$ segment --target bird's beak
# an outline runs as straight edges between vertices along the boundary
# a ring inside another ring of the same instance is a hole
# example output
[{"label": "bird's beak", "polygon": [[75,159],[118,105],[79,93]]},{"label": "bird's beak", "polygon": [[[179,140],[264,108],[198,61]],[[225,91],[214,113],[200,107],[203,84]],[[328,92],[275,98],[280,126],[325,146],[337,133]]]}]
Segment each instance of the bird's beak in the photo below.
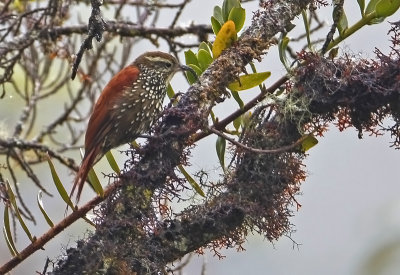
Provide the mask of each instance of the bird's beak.
[{"label": "bird's beak", "polygon": [[180,69],[183,71],[189,71],[193,76],[197,81],[198,79],[198,77],[195,71],[191,67],[184,65],[180,65]]}]

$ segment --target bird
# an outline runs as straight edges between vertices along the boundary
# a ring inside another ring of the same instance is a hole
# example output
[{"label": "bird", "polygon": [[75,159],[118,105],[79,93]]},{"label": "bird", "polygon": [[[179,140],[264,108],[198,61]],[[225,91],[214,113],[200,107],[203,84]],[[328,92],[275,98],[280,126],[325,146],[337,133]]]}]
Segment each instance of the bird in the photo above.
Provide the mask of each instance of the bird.
[{"label": "bird", "polygon": [[110,150],[123,144],[131,142],[141,135],[149,131],[152,125],[159,117],[162,111],[162,104],[167,90],[167,86],[174,74],[178,71],[190,71],[194,73],[193,69],[185,65],[181,65],[173,55],[158,51],[146,52],[139,56],[129,65],[114,75],[104,88],[100,96],[95,104],[87,126],[84,145],[85,151],[81,164],[74,181],[70,196],[72,198],[77,188],[76,203],[79,201],[86,179],[91,168]]}]

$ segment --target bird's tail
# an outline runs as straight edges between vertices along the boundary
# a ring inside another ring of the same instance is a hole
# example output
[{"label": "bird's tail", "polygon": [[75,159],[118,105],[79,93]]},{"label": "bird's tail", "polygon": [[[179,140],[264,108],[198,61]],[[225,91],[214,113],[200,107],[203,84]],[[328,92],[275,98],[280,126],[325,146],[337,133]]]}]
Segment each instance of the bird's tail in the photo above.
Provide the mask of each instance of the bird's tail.
[{"label": "bird's tail", "polygon": [[74,194],[76,188],[77,188],[77,192],[75,201],[78,202],[80,198],[81,193],[86,180],[89,172],[95,162],[97,154],[96,155],[96,150],[92,150],[87,154],[85,154],[78,172],[74,181],[73,187],[70,193],[70,198],[72,198]]}]

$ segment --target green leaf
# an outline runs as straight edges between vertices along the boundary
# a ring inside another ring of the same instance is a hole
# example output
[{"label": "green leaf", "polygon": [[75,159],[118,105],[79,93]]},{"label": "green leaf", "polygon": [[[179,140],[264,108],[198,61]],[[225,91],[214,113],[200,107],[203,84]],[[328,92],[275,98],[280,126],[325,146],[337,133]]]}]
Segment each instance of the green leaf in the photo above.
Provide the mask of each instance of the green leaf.
[{"label": "green leaf", "polygon": [[171,99],[175,97],[175,93],[171,85],[169,84],[171,83],[168,83],[167,90],[167,94],[170,100]]},{"label": "green leaf", "polygon": [[339,47],[334,47],[336,48],[332,48],[329,52],[328,55],[329,59],[333,60],[334,59],[337,57],[339,51]]},{"label": "green leaf", "polygon": [[216,150],[219,161],[221,166],[225,173],[225,156],[226,144],[226,140],[223,138],[219,136],[218,137],[216,143]]},{"label": "green leaf", "polygon": [[199,46],[199,50],[202,49],[208,52],[210,56],[212,53],[211,49],[208,43],[203,41],[204,42],[201,42]]},{"label": "green leaf", "polygon": [[378,17],[371,19],[368,23],[368,25],[378,24],[382,23],[385,19],[385,17]]},{"label": "green leaf", "polygon": [[[192,84],[196,82],[197,80],[192,74],[191,72],[185,72],[185,74],[190,85],[191,84]],[[192,68],[196,73],[199,77],[202,73],[202,70],[197,66],[193,64],[189,64],[188,66]]]},{"label": "green leaf", "polygon": [[225,22],[223,18],[222,11],[221,7],[219,6],[215,6],[213,12],[213,16],[222,26],[224,22]]},{"label": "green leaf", "polygon": [[215,115],[213,111],[211,109],[210,114],[210,116],[213,123],[213,124],[217,123],[218,119]]},{"label": "green leaf", "polygon": [[228,87],[231,91],[240,91],[249,89],[259,85],[271,75],[271,72],[263,72],[259,73],[255,73],[247,75],[240,76],[240,81],[235,81],[229,84]]},{"label": "green leaf", "polygon": [[373,12],[375,12],[376,6],[376,4],[380,1],[382,0],[370,0],[365,10],[365,14],[367,15]]},{"label": "green leaf", "polygon": [[137,140],[135,140],[131,142],[131,146],[136,149],[139,149],[140,148],[139,144],[135,141]]},{"label": "green leaf", "polygon": [[232,8],[237,7],[241,7],[240,2],[239,0],[224,0],[222,7],[222,10],[223,22],[226,22],[228,20],[230,12],[231,12]]},{"label": "green leaf", "polygon": [[94,169],[92,168],[91,168],[88,174],[88,180],[93,189],[96,193],[98,195],[101,197],[105,196],[104,195],[104,191],[102,186],[100,182]]},{"label": "green leaf", "polygon": [[240,97],[239,93],[236,91],[231,91],[231,93],[233,97],[236,101],[238,104],[241,110],[242,108],[243,110],[244,103]]},{"label": "green leaf", "polygon": [[4,236],[5,239],[10,252],[13,256],[15,256],[19,255],[19,254],[15,246],[12,236],[10,223],[9,216],[9,206],[7,205],[5,205],[3,220],[4,220],[3,232]]},{"label": "green leaf", "polygon": [[[95,192],[97,194],[102,197],[104,196],[104,191],[102,187],[95,171],[93,167],[89,170],[88,174],[87,179],[90,185]],[[83,159],[84,153],[82,149],[80,150],[81,156]],[[132,144],[137,144],[136,141],[133,141]]]},{"label": "green leaf", "polygon": [[50,168],[53,181],[57,189],[57,190],[61,197],[67,204],[69,206],[73,209],[74,209],[74,206],[69,196],[60,180],[53,164],[49,156],[47,159]]},{"label": "green leaf", "polygon": [[250,111],[242,115],[242,126],[243,128],[248,126],[250,123],[252,115],[252,112]]},{"label": "green leaf", "polygon": [[233,122],[233,125],[236,131],[239,131],[239,129],[242,123],[242,116],[237,117]]},{"label": "green leaf", "polygon": [[8,181],[6,179],[6,184],[7,192],[9,199],[10,202],[13,208],[15,214],[21,226],[28,237],[33,243],[36,239],[36,237],[32,236],[21,215],[19,209],[17,205],[15,196]]},{"label": "green leaf", "polygon": [[228,20],[232,20],[235,24],[236,32],[239,32],[242,28],[244,24],[246,16],[246,14],[245,9],[244,9],[240,7],[234,7],[230,12],[228,19]]},{"label": "green leaf", "polygon": [[190,67],[195,71],[198,76],[199,76],[203,73],[202,72],[201,68],[193,64],[189,64]]},{"label": "green leaf", "polygon": [[199,66],[199,62],[198,62],[196,54],[191,50],[189,50],[184,52],[186,65],[190,65],[192,64],[197,66],[198,68]]},{"label": "green leaf", "polygon": [[222,51],[229,47],[233,42],[237,40],[237,34],[235,26],[235,23],[231,20],[229,20],[222,26],[216,37],[212,47],[213,57],[215,60],[222,52]]},{"label": "green leaf", "polygon": [[359,7],[360,7],[361,15],[364,16],[365,2],[365,0],[357,0]]},{"label": "green leaf", "polygon": [[180,171],[184,176],[189,183],[194,189],[197,193],[203,197],[205,197],[205,195],[203,191],[196,181],[192,178],[188,172],[186,171],[182,165],[178,165],[178,168]]},{"label": "green leaf", "polygon": [[13,241],[12,243],[8,238],[5,227],[3,225],[3,235],[6,242],[6,243],[11,255],[14,257],[20,254],[17,254],[17,251],[14,251],[13,246],[12,248],[11,242],[13,245]]},{"label": "green leaf", "polygon": [[318,144],[318,141],[313,135],[309,134],[303,141],[301,145],[302,151],[305,152],[312,148],[313,147],[317,144]]},{"label": "green leaf", "polygon": [[221,24],[213,15],[211,18],[211,24],[214,34],[217,35],[221,28]]},{"label": "green leaf", "polygon": [[201,70],[203,71],[207,69],[213,60],[213,59],[210,53],[203,49],[200,49],[198,52],[197,57],[198,55],[198,59],[200,66]]},{"label": "green leaf", "polygon": [[287,36],[284,36],[279,42],[278,47],[279,53],[279,57],[282,64],[283,64],[287,71],[291,70],[290,69],[287,59],[286,52],[287,47],[290,40]]},{"label": "green leaf", "polygon": [[275,96],[277,97],[284,93],[286,90],[285,88],[281,87],[277,89],[274,93]]},{"label": "green leaf", "polygon": [[376,5],[376,12],[378,17],[386,17],[390,16],[396,12],[399,9],[400,5],[400,0],[380,0]]},{"label": "green leaf", "polygon": [[[365,15],[368,15],[372,13],[376,12],[376,7],[377,3],[381,1],[382,0],[370,0],[365,10]],[[376,16],[368,22],[369,25],[376,24],[378,24],[384,21],[385,17],[382,17]]]},{"label": "green leaf", "polygon": [[106,157],[110,166],[116,174],[120,174],[120,172],[121,172],[119,167],[118,166],[118,165],[115,160],[114,156],[112,155],[111,151],[109,151],[106,153]]},{"label": "green leaf", "polygon": [[196,82],[196,78],[189,72],[185,72],[186,78],[189,84],[191,85]]},{"label": "green leaf", "polygon": [[97,227],[95,223],[90,220],[87,216],[87,215],[81,218],[84,220],[85,220],[85,221],[96,229]]},{"label": "green leaf", "polygon": [[42,192],[40,189],[37,196],[37,203],[39,207],[40,211],[41,211],[43,216],[50,227],[54,227],[54,224],[47,214],[44,208],[42,198]]},{"label": "green leaf", "polygon": [[343,36],[345,31],[348,29],[348,21],[345,13],[343,9],[343,13],[342,11],[339,21],[337,25],[337,28],[339,32],[339,35]]}]

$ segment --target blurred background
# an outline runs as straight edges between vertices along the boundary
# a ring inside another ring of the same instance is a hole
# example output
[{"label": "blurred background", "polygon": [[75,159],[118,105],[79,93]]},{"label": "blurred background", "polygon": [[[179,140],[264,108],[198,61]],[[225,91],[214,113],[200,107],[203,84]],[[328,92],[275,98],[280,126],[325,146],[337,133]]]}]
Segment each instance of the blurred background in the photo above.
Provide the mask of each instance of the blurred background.
[{"label": "blurred background", "polygon": [[[207,250],[205,255],[192,255],[188,264],[183,270],[183,274],[201,274],[204,268],[206,274],[352,274],[360,275],[365,274],[400,275],[400,185],[399,152],[390,147],[391,137],[387,135],[374,137],[364,135],[363,139],[358,139],[356,129],[350,129],[340,132],[332,125],[323,138],[318,138],[319,144],[311,149],[306,162],[308,177],[301,187],[302,195],[296,198],[303,207],[295,211],[291,221],[295,226],[295,232],[290,236],[285,236],[272,244],[261,236],[250,235],[244,245],[245,251],[230,249],[220,251],[226,258],[220,259]],[[390,44],[387,32],[390,28],[390,22],[399,20],[399,12],[381,24],[370,26],[358,32],[341,44],[339,54],[347,53],[364,58],[374,58],[373,49],[378,48],[384,53],[388,53]],[[36,253],[12,271],[12,274],[33,274],[37,271],[42,271],[47,257],[55,260],[67,248],[75,245],[76,240],[84,237],[89,226],[80,220],[46,245],[45,249]],[[192,153],[190,172],[206,169],[216,180],[220,172],[215,150],[215,137],[209,137],[199,143]],[[221,5],[222,1],[204,0],[193,0],[183,12],[180,24],[187,25],[193,21],[208,24],[214,5]],[[279,60],[276,48],[272,47],[262,63],[256,65],[259,71],[271,71],[273,76],[265,82],[267,86],[286,72]],[[0,125],[0,131],[7,131],[8,124],[13,126],[20,113],[14,114],[10,109],[21,104],[8,93],[6,98],[0,101],[0,117],[4,118]],[[60,198],[56,197],[44,197],[45,206],[55,222],[63,217],[65,205],[60,204]],[[358,20],[360,15],[356,0],[345,2],[345,8],[350,25]],[[326,27],[317,33],[323,39],[331,23],[332,5],[318,11],[320,18],[326,22]],[[21,190],[27,204],[36,205],[37,188],[29,183]],[[48,230],[36,206],[32,208],[33,213],[38,219],[38,226],[30,226],[34,235],[39,236]],[[57,194],[47,167],[43,165],[42,170],[38,172],[47,183],[48,190],[53,194]],[[182,75],[178,75],[171,81],[175,91],[185,92],[188,86]],[[3,238],[0,238],[0,265],[9,259],[10,255]],[[247,25],[250,24],[252,12],[258,9],[256,1],[242,4],[247,13]],[[223,113],[236,109],[236,104],[229,101],[218,108],[219,114],[224,117]],[[155,48],[145,41],[136,47],[136,54],[132,59],[143,52]],[[18,233],[17,248],[23,248],[28,241],[23,232]],[[72,180],[71,174],[64,169],[59,171],[64,183]],[[302,21],[300,17],[295,21],[297,33],[304,32]],[[163,20],[169,22],[169,13],[160,14],[159,25],[163,26]],[[109,169],[104,161],[95,167],[98,172]],[[47,106],[45,116],[57,111],[57,106]],[[124,158],[116,149],[114,154],[118,159],[118,163],[123,164]],[[88,199],[94,195],[90,190],[83,194]],[[249,99],[257,93],[245,94],[244,99]],[[168,51],[167,45],[160,45],[160,50]],[[107,10],[103,9],[104,17],[109,20]],[[167,1],[175,4],[181,1]],[[180,58],[184,60],[182,52]]]}]

